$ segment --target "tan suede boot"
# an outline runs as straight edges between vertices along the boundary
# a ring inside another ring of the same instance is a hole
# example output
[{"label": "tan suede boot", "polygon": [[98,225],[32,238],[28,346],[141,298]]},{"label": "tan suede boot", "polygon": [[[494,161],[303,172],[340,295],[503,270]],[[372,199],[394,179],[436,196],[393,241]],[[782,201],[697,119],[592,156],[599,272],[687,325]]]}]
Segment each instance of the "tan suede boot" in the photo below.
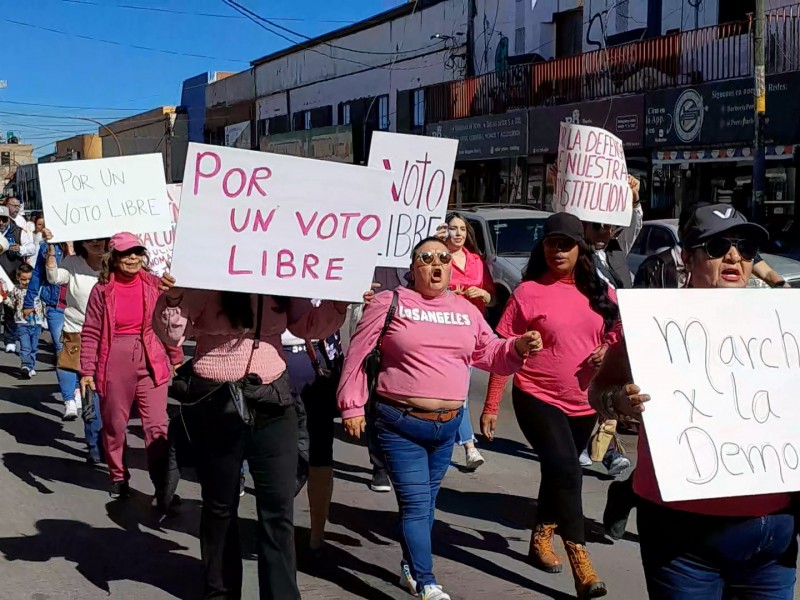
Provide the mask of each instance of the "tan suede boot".
[{"label": "tan suede boot", "polygon": [[563,569],[563,565],[553,546],[553,540],[555,536],[556,524],[541,524],[540,522],[532,533],[529,551],[529,561],[536,567],[548,573],[560,573]]},{"label": "tan suede boot", "polygon": [[607,590],[604,582],[602,582],[595,571],[585,546],[565,541],[564,543],[575,581],[576,590],[578,599],[582,600],[606,596]]},{"label": "tan suede boot", "polygon": [[307,489],[310,511],[310,536],[309,549],[317,550],[323,545],[325,526],[328,518],[333,488],[333,467],[310,467]]}]

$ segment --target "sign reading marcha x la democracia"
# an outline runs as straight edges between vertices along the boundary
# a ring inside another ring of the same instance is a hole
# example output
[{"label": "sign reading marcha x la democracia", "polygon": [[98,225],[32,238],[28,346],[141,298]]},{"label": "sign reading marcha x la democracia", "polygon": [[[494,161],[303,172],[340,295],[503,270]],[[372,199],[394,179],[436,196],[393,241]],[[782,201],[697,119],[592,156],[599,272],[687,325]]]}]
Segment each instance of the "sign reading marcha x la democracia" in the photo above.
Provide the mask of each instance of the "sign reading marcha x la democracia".
[{"label": "sign reading marcha x la democracia", "polygon": [[387,210],[377,201],[391,185],[392,173],[379,169],[253,151],[190,143],[188,151],[171,271],[180,287],[233,291],[347,301],[360,301],[364,291],[369,289],[381,245]]}]

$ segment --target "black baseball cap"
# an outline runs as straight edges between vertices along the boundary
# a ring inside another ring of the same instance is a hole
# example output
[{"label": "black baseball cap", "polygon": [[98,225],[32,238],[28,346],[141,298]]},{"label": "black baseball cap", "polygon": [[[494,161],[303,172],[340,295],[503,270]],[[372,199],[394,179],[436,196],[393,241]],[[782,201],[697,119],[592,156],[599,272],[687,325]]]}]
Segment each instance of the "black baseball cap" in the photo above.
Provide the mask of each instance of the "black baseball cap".
[{"label": "black baseball cap", "polygon": [[584,230],[582,221],[574,215],[569,213],[562,212],[553,214],[545,220],[543,231],[543,238],[554,236],[564,236],[578,242],[584,241]]},{"label": "black baseball cap", "polygon": [[699,205],[679,233],[681,239],[681,243],[684,248],[691,248],[699,245],[712,238],[729,231],[735,229],[742,235],[757,242],[761,246],[769,240],[769,235],[766,229],[754,223],[749,222],[747,218],[728,204]]}]

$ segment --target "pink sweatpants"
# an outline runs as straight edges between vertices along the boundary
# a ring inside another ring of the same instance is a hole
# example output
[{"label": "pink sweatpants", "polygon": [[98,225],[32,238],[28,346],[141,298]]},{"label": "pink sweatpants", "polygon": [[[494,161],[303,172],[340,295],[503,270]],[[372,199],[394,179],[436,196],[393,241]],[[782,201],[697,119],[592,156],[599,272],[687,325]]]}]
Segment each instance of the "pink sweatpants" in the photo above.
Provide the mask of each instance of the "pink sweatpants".
[{"label": "pink sweatpants", "polygon": [[128,421],[134,402],[136,402],[143,426],[148,465],[152,478],[154,474],[153,467],[164,461],[168,450],[167,435],[168,427],[167,404],[168,385],[156,386],[147,366],[143,344],[140,336],[116,336],[111,343],[105,395],[101,397],[102,435],[111,480],[115,482],[130,479],[124,461]]}]

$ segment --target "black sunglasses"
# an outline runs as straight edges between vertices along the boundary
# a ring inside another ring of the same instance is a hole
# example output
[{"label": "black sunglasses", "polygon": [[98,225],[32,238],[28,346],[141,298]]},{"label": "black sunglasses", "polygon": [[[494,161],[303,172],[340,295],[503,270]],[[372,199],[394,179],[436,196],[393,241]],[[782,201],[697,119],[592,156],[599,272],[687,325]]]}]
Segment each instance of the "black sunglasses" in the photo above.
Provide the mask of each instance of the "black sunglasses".
[{"label": "black sunglasses", "polygon": [[436,252],[428,251],[420,253],[416,256],[416,260],[420,261],[426,265],[430,265],[434,263],[435,258],[438,258],[441,264],[446,265],[450,263],[452,259],[452,255],[448,252],[444,251]]},{"label": "black sunglasses", "polygon": [[572,250],[579,243],[571,238],[563,236],[554,236],[545,238],[544,237],[543,244],[549,249],[561,252]]},{"label": "black sunglasses", "polygon": [[123,251],[116,251],[120,257],[125,257],[133,255],[140,257],[144,256],[146,253],[146,249],[143,247],[136,247]]},{"label": "black sunglasses", "polygon": [[715,237],[693,248],[703,248],[711,259],[719,259],[725,257],[730,251],[734,246],[743,260],[748,262],[753,261],[759,250],[758,242],[748,239],[731,239],[723,237]]}]

